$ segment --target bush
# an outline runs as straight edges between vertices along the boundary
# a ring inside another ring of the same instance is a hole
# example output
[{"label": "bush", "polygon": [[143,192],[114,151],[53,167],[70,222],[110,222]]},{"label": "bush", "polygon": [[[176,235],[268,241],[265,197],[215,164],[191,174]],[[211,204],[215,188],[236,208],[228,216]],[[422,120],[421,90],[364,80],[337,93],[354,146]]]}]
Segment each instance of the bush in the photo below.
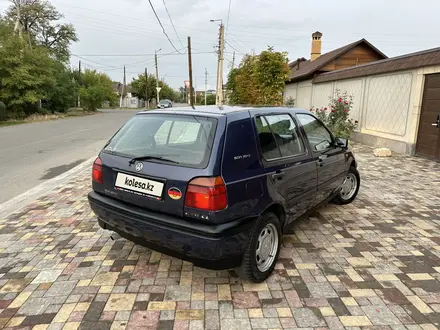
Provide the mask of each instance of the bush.
[{"label": "bush", "polygon": [[8,119],[8,115],[5,104],[4,103],[0,101],[0,121],[6,121]]},{"label": "bush", "polygon": [[106,74],[99,73],[95,70],[85,70],[85,71],[82,77],[82,83],[85,85],[80,88],[79,93],[81,97],[81,103],[84,108],[89,111],[95,111],[103,105],[107,101],[111,104],[117,100],[117,95],[113,92],[112,81]]},{"label": "bush", "polygon": [[295,99],[291,98],[293,97],[288,97],[285,101],[285,106],[290,107],[294,107],[295,105]]},{"label": "bush", "polygon": [[[216,103],[216,95],[214,94],[207,94],[206,97],[206,104],[209,105],[215,105]],[[201,94],[197,96],[197,105],[205,105],[205,100],[204,93],[202,94],[201,92]]]},{"label": "bush", "polygon": [[329,107],[317,108],[312,108],[311,111],[316,113],[317,117],[326,124],[336,137],[346,138],[349,139],[352,134],[357,126],[357,121],[353,121],[350,117],[350,112],[353,106],[353,97],[348,95],[347,92],[341,93],[337,89],[335,97],[330,97]]}]

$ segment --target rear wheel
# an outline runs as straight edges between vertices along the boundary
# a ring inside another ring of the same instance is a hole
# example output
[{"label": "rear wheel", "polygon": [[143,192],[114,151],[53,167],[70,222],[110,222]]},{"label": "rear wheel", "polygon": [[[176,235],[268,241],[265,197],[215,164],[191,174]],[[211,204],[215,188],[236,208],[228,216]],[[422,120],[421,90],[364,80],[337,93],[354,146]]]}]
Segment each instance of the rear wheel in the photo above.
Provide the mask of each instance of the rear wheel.
[{"label": "rear wheel", "polygon": [[358,170],[353,166],[351,166],[348,173],[345,178],[340,190],[337,196],[333,200],[336,204],[343,205],[348,204],[354,201],[357,196],[359,190],[360,184],[360,176]]},{"label": "rear wheel", "polygon": [[281,229],[278,217],[272,213],[266,213],[261,217],[252,233],[243,257],[242,264],[236,271],[240,277],[251,282],[259,283],[267,279],[274,269],[279,254],[281,242]]}]

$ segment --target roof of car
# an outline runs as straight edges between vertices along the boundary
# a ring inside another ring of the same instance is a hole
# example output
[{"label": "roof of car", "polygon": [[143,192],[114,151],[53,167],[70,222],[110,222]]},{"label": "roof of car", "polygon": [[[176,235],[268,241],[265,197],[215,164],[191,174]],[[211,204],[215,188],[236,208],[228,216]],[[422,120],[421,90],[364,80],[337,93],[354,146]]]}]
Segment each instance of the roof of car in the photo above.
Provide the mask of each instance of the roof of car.
[{"label": "roof of car", "polygon": [[222,115],[228,115],[240,112],[252,111],[255,110],[255,111],[268,110],[268,112],[272,112],[276,113],[288,111],[293,111],[296,113],[301,113],[308,112],[307,110],[298,108],[279,107],[263,106],[252,107],[232,106],[224,106],[220,109],[219,107],[215,106],[196,106],[194,109],[190,107],[175,107],[170,110],[148,110],[139,112],[138,114],[155,113],[164,113],[187,114],[199,114]]}]

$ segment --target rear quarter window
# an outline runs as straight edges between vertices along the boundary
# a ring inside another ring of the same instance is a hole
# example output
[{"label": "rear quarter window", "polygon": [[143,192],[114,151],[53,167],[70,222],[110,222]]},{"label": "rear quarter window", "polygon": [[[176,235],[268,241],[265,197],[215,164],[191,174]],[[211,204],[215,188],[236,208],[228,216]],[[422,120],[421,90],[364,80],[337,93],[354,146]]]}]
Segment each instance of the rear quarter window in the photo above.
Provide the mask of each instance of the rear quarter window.
[{"label": "rear quarter window", "polygon": [[[217,126],[217,119],[208,117],[184,115],[152,114],[144,114],[135,116],[126,123],[105,148],[104,151],[123,156],[132,158],[136,157],[149,156],[161,157],[169,159],[179,163],[178,165],[200,168],[206,167],[209,161],[210,156]],[[150,160],[159,162],[161,160]]]},{"label": "rear quarter window", "polygon": [[243,177],[250,177],[260,174],[260,169],[259,156],[253,126],[250,118],[235,121],[228,124],[224,146],[222,173],[226,181],[229,182],[243,179]]}]

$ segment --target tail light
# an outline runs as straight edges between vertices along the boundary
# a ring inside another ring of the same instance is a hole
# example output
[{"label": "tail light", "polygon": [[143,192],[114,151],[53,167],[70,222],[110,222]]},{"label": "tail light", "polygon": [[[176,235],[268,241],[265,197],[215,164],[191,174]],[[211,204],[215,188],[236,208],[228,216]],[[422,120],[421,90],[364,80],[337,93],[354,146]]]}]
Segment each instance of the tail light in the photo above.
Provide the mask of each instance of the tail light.
[{"label": "tail light", "polygon": [[203,177],[194,179],[189,183],[185,199],[185,206],[202,210],[211,211],[217,211],[225,209],[227,206],[227,196],[225,183],[221,177]]},{"label": "tail light", "polygon": [[100,158],[98,156],[94,162],[92,170],[92,180],[97,183],[104,184],[103,179],[102,166],[102,162]]}]

